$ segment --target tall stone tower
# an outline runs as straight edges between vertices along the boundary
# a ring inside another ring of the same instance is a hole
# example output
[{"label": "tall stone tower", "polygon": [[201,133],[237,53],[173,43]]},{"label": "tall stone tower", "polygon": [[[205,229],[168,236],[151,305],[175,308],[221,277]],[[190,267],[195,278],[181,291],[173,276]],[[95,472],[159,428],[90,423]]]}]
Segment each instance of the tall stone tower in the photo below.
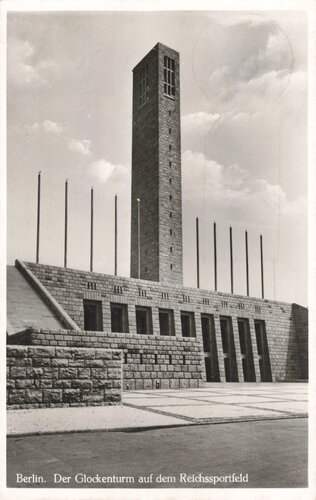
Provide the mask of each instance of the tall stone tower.
[{"label": "tall stone tower", "polygon": [[[133,71],[133,124],[132,147],[132,205],[131,228],[131,277],[163,282],[170,282],[183,285],[182,218],[180,118],[179,53],[159,42],[136,66]],[[138,260],[138,247],[140,251]]]}]

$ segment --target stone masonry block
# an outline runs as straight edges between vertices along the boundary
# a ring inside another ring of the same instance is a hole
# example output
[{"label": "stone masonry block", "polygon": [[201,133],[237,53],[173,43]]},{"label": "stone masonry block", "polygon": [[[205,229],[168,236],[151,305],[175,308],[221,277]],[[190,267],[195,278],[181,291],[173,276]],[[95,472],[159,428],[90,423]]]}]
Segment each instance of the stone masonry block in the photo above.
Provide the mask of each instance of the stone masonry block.
[{"label": "stone masonry block", "polygon": [[25,399],[25,391],[23,390],[13,390],[8,393],[9,404],[20,404],[24,403]]},{"label": "stone masonry block", "polygon": [[56,358],[51,360],[51,366],[54,367],[67,367],[69,363],[69,359],[65,358],[67,359],[60,358]]},{"label": "stone masonry block", "polygon": [[43,391],[39,389],[31,390],[33,389],[26,389],[25,394],[25,402],[28,403],[41,403],[43,398]]},{"label": "stone masonry block", "polygon": [[179,387],[179,380],[177,379],[171,379],[170,382],[170,389],[178,389]]},{"label": "stone masonry block", "polygon": [[91,378],[94,379],[104,379],[106,376],[106,370],[103,368],[91,368]]},{"label": "stone masonry block", "polygon": [[46,403],[61,403],[62,401],[62,390],[54,389],[48,390],[50,389],[45,389],[43,393],[43,401]]},{"label": "stone masonry block", "polygon": [[62,358],[66,359],[67,358],[69,359],[74,357],[73,350],[72,348],[60,347],[56,347],[55,350],[55,354],[56,358]]},{"label": "stone masonry block", "polygon": [[27,371],[25,368],[19,367],[15,367],[13,365],[10,369],[10,377],[13,378],[26,378]]},{"label": "stone masonry block", "polygon": [[74,379],[76,380],[72,380],[71,385],[72,388],[77,388],[82,389],[91,390],[93,384],[91,380],[81,379]]},{"label": "stone masonry block", "polygon": [[82,379],[86,379],[90,378],[90,369],[88,368],[78,368],[78,378]]},{"label": "stone masonry block", "polygon": [[55,348],[49,347],[29,347],[28,350],[28,356],[31,358],[47,358],[54,357],[55,355]]},{"label": "stone masonry block", "polygon": [[104,396],[103,391],[101,392],[92,392],[84,391],[82,395],[82,401],[85,402],[89,403],[92,402],[100,402],[104,400]]},{"label": "stone masonry block", "polygon": [[71,379],[67,379],[69,380],[54,380],[53,383],[53,388],[60,389],[58,388],[66,389],[70,389],[71,387]]},{"label": "stone masonry block", "polygon": [[95,358],[95,350],[90,348],[75,348],[74,351],[75,359],[91,359]]},{"label": "stone masonry block", "polygon": [[119,369],[115,369],[112,368],[108,369],[108,378],[111,379],[116,379],[120,378],[121,374],[121,370]]},{"label": "stone masonry block", "polygon": [[27,357],[28,349],[28,347],[26,346],[7,346],[7,357],[9,358],[11,357],[16,358],[20,358]]},{"label": "stone masonry block", "polygon": [[51,358],[33,358],[33,366],[35,367],[39,367],[43,366],[46,367],[50,366],[51,362]]},{"label": "stone masonry block", "polygon": [[73,379],[77,377],[77,369],[72,367],[68,367],[66,368],[60,368],[59,371],[59,378],[62,379]]},{"label": "stone masonry block", "polygon": [[80,390],[78,389],[65,389],[63,392],[63,402],[67,403],[68,402],[79,402],[80,400]]}]

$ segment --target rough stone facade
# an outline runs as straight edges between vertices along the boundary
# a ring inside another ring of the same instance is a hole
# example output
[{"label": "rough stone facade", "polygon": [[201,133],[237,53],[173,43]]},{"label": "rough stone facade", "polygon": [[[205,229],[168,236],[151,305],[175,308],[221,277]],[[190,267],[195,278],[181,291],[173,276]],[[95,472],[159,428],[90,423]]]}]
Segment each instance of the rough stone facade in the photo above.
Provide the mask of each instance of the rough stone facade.
[{"label": "rough stone facade", "polygon": [[203,383],[202,374],[201,353],[196,339],[142,335],[130,335],[119,333],[90,332],[86,331],[76,332],[69,330],[56,331],[30,328],[21,337],[16,339],[17,344],[24,343],[28,345],[57,346],[99,348],[119,350],[123,351],[123,379],[124,389],[162,389],[193,388],[199,387]]},{"label": "rough stone facade", "polygon": [[[181,314],[191,313],[194,320],[194,330],[190,338],[191,344],[196,346],[200,354],[200,362],[202,378],[206,382],[202,328],[202,315],[209,315],[214,321],[214,343],[218,360],[219,380],[225,381],[225,355],[222,341],[221,320],[228,318],[231,324],[237,368],[238,381],[244,380],[242,355],[237,321],[243,318],[248,321],[255,376],[256,382],[261,380],[259,355],[255,328],[255,322],[260,321],[264,324],[271,367],[272,381],[302,378],[301,358],[307,358],[307,353],[303,354],[298,352],[297,332],[293,318],[293,305],[287,303],[228,294],[206,290],[182,287],[174,285],[80,271],[37,264],[27,263],[29,268],[83,331],[84,329],[84,300],[89,299],[99,302],[102,308],[102,331],[97,334],[105,339],[111,335],[111,304],[126,304],[128,331],[119,335],[126,341],[139,344],[144,340],[146,344],[156,337],[167,342],[173,339],[178,340],[178,350],[181,344],[188,340],[182,336]],[[152,336],[137,334],[136,313],[136,306],[149,307],[152,318]],[[174,337],[160,336],[159,310],[171,310],[174,318]],[[306,324],[307,309],[295,305]],[[94,290],[90,290],[92,282]],[[306,343],[303,349],[307,349]]]},{"label": "rough stone facade", "polygon": [[[131,228],[131,277],[138,278],[138,261],[137,256],[138,232],[137,199],[140,199],[140,279],[181,284],[183,283],[182,230],[181,160],[180,121],[180,90],[179,53],[159,43],[158,43],[133,70],[133,134],[132,157],[132,205]],[[174,96],[167,96],[164,91],[164,56],[174,60]],[[148,95],[144,102],[140,102],[141,80],[145,70],[148,72]]]},{"label": "rough stone facade", "polygon": [[87,348],[78,348],[42,346],[7,346],[7,409],[35,408],[77,406],[111,405],[121,403],[122,379],[122,352],[118,350]]},{"label": "rough stone facade", "polygon": [[299,364],[301,369],[299,378],[308,379],[308,311],[304,308],[297,304],[293,304],[292,308],[293,312],[293,316],[294,328],[296,334],[295,337],[296,342],[294,344],[293,349],[297,350],[300,362]]}]

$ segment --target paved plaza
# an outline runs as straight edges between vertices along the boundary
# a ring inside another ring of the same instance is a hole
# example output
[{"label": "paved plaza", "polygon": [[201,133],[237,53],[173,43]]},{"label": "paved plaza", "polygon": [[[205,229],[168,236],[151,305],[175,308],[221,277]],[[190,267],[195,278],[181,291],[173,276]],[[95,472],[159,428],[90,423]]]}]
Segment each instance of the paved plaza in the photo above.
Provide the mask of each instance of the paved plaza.
[{"label": "paved plaza", "polygon": [[16,410],[7,412],[7,432],[9,436],[50,433],[75,432],[105,430],[111,431],[118,430],[129,430],[148,429],[214,423],[220,423],[297,418],[307,416],[308,384],[302,383],[288,383],[230,384],[214,383],[198,389],[168,390],[140,391],[128,391],[123,393],[123,404],[117,406],[60,408]]},{"label": "paved plaza", "polygon": [[124,404],[136,408],[154,412],[158,414],[176,418],[193,423],[213,423],[249,420],[258,420],[303,417],[307,416],[308,406],[308,384],[297,383],[281,384],[253,384],[215,383],[203,388],[190,390],[146,391],[136,391],[124,394]]}]

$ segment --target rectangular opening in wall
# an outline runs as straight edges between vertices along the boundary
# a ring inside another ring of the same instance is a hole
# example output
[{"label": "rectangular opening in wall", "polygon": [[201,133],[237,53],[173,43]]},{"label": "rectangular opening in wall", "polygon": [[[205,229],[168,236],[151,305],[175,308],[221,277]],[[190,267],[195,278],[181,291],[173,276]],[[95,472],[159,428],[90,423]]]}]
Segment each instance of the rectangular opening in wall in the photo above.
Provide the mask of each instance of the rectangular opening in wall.
[{"label": "rectangular opening in wall", "polygon": [[221,318],[220,321],[221,332],[222,346],[223,351],[224,355],[228,355],[229,351],[229,342],[230,330],[229,319],[227,318]]},{"label": "rectangular opening in wall", "polygon": [[87,288],[91,290],[96,290],[96,282],[88,281],[87,284]]},{"label": "rectangular opening in wall", "polygon": [[255,373],[252,346],[250,333],[249,320],[246,318],[237,318],[239,337],[240,348],[242,359],[242,363],[244,379],[245,382],[256,382]]},{"label": "rectangular opening in wall", "polygon": [[103,331],[102,312],[102,301],[96,301],[83,299],[84,315],[84,330],[91,331]]},{"label": "rectangular opening in wall", "polygon": [[152,324],[152,314],[151,309],[150,307],[136,306],[135,305],[136,315],[136,321],[137,333],[139,334],[146,335],[150,335],[153,333]]},{"label": "rectangular opening in wall", "polygon": [[120,285],[114,285],[114,286],[113,290],[114,294],[122,294],[123,292],[123,287]]},{"label": "rectangular opening in wall", "polygon": [[236,357],[235,346],[233,334],[232,322],[231,317],[224,316],[220,316],[220,325],[221,331],[222,345],[224,357],[224,362],[225,370],[226,382],[238,382],[238,375]]},{"label": "rectangular opening in wall", "polygon": [[196,336],[195,323],[194,312],[181,311],[180,313],[181,319],[181,324],[182,336],[185,337],[194,337]]},{"label": "rectangular opening in wall", "polygon": [[128,317],[127,306],[126,304],[112,303],[110,304],[111,312],[111,331],[117,333],[128,333]]},{"label": "rectangular opening in wall", "polygon": [[214,316],[209,314],[201,314],[201,322],[203,342],[206,377],[206,382],[219,382],[220,378],[218,360],[217,346],[215,333]]},{"label": "rectangular opening in wall", "polygon": [[139,77],[139,105],[140,107],[144,105],[149,99],[149,77],[148,66],[145,66],[145,67],[141,69]]},{"label": "rectangular opening in wall", "polygon": [[174,321],[174,317],[173,310],[165,309],[159,309],[159,317],[160,335],[169,336],[174,336],[175,334]]},{"label": "rectangular opening in wall", "polygon": [[254,320],[256,338],[260,372],[261,380],[263,382],[271,382],[272,380],[271,368],[267,338],[265,325],[265,321],[261,320]]},{"label": "rectangular opening in wall", "polygon": [[[164,56],[164,94],[170,97],[174,97],[175,93],[175,61],[172,59],[166,56]],[[170,111],[169,112],[171,115]]]}]

